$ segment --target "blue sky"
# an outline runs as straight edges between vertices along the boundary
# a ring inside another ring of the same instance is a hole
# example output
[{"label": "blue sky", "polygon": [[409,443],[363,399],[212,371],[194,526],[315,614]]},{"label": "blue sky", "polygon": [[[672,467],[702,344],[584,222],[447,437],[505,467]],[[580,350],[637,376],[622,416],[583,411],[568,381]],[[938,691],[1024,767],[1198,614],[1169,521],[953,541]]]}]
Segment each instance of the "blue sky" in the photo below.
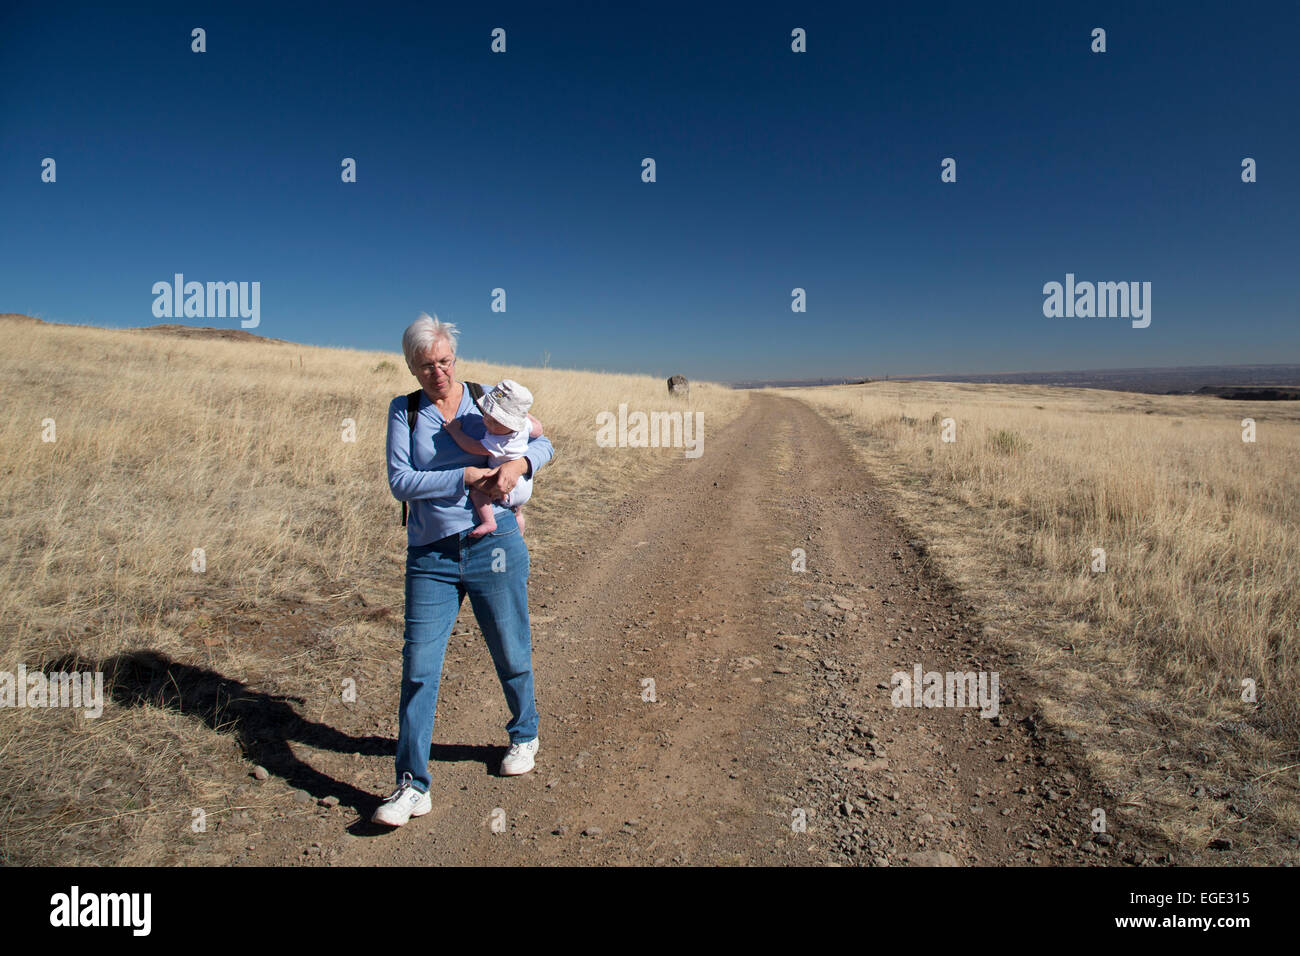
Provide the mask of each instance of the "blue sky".
[{"label": "blue sky", "polygon": [[[155,324],[152,285],[182,272],[187,280],[261,282],[260,334],[316,344],[398,350],[402,328],[424,310],[462,325],[461,354],[503,362],[631,371],[725,380],[1300,361],[1300,77],[1300,5],[1175,3],[677,4],[630,4],[393,5],[3,4],[0,20],[0,310],[115,328]],[[1152,282],[1152,322],[1044,317],[1042,285],[1070,272],[1079,280]],[[792,28],[807,29],[808,53],[790,52]],[[489,52],[491,29],[507,30],[507,53]],[[1107,53],[1090,52],[1092,28],[1107,29]],[[357,183],[340,182],[342,158],[357,159]],[[940,182],[942,158],[957,159],[957,183]],[[807,289],[807,313],[791,313],[792,288]],[[207,30],[207,53],[191,53],[190,30]],[[1240,162],[1255,158],[1259,182],[1242,183]],[[641,182],[641,159],[655,158],[658,182]],[[57,160],[57,182],[41,183],[42,158]],[[491,312],[493,288],[506,289],[508,312]],[[189,324],[239,326],[238,319],[181,319]]]}]

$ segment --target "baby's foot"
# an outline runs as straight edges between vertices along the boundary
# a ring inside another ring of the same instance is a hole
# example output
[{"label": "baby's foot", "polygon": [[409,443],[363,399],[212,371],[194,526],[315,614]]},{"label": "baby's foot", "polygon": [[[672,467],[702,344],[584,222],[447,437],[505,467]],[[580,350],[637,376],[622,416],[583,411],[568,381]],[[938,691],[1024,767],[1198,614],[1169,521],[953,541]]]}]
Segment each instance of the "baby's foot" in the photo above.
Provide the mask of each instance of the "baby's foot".
[{"label": "baby's foot", "polygon": [[497,525],[493,516],[489,518],[472,530],[469,536],[471,538],[479,538],[497,530]]}]

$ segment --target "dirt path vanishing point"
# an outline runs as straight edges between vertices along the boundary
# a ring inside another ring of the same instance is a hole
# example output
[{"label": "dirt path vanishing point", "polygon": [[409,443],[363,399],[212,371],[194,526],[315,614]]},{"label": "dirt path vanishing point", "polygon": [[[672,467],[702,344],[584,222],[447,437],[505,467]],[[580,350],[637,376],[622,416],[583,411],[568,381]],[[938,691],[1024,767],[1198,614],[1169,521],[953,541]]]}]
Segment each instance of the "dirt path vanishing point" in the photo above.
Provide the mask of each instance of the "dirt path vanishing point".
[{"label": "dirt path vanishing point", "polygon": [[[508,714],[485,648],[466,603],[448,651],[434,738],[432,812],[394,831],[367,822],[380,794],[367,801],[358,781],[391,781],[392,744],[349,754],[294,746],[294,756],[339,783],[340,807],[307,806],[235,837],[231,862],[310,865],[733,864],[989,865],[1168,862],[1130,830],[1095,786],[1019,706],[1027,674],[1008,655],[984,643],[977,614],[928,564],[921,543],[910,541],[838,432],[801,401],[756,393],[736,421],[708,439],[701,458],[676,462],[664,480],[634,489],[599,539],[532,565],[531,598],[541,746],[536,771],[518,778],[496,777]],[[893,707],[890,676],[920,664],[927,671],[998,671],[1001,696],[999,717],[985,720],[974,709]],[[390,692],[372,707],[328,716],[336,731],[362,741],[394,736],[401,644],[392,649]],[[1109,833],[1097,835],[1089,828],[1094,807],[1106,808]],[[806,573],[791,570],[796,548],[806,551]]]}]

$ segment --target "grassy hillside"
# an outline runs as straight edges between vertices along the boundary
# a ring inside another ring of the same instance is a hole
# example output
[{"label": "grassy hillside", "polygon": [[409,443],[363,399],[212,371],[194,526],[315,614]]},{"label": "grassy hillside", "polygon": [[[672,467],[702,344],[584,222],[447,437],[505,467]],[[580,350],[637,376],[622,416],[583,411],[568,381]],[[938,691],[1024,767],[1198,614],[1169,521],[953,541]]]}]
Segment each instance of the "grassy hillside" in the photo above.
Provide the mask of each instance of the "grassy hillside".
[{"label": "grassy hillside", "polygon": [[[873,470],[892,488],[897,508],[927,541],[934,555],[991,617],[994,633],[1017,648],[1044,684],[1038,697],[1047,715],[1085,750],[1097,774],[1115,788],[1120,807],[1181,844],[1199,849],[1248,829],[1284,847],[1300,836],[1296,741],[1300,734],[1300,431],[1300,407],[1291,402],[1230,402],[1210,396],[1157,396],[1052,387],[918,383],[875,383],[795,392],[847,427]],[[1256,420],[1256,442],[1243,442],[1243,418]],[[952,419],[956,441],[941,441],[944,419]],[[1105,551],[1105,573],[1094,572],[1095,548]],[[1256,702],[1242,701],[1245,680],[1254,683]]]},{"label": "grassy hillside", "polygon": [[[356,674],[369,657],[400,653],[405,530],[387,484],[384,460],[387,406],[393,397],[418,387],[400,355],[222,338],[53,325],[19,318],[0,318],[0,388],[6,413],[0,423],[0,672],[59,661],[96,669],[123,653],[155,652],[231,683],[212,692],[220,696],[268,679],[308,699],[347,665]],[[234,741],[220,732],[224,699],[195,709],[165,688],[129,707],[110,703],[100,719],[84,720],[68,710],[0,710],[0,859],[6,862],[156,862],[178,860],[192,807],[223,801],[235,806],[227,761],[239,757]],[[624,402],[643,411],[707,408],[705,436],[722,426],[746,398],[720,386],[695,383],[689,401],[668,397],[664,381],[648,377],[501,366],[461,359],[457,377],[488,383],[512,376],[535,392],[535,411],[557,449],[556,460],[539,474],[526,537],[536,558],[581,541],[608,513],[630,480],[670,465],[682,451],[598,447],[595,416]],[[194,549],[203,549],[204,571],[194,571]],[[355,422],[355,441],[344,441],[346,419]]]}]

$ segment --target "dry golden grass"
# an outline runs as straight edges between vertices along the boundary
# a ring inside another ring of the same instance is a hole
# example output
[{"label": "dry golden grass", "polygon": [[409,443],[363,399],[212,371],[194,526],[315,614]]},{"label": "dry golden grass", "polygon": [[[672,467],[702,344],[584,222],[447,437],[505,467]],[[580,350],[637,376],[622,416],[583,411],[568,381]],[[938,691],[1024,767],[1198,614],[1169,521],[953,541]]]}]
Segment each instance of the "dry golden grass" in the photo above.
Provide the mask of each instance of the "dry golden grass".
[{"label": "dry golden grass", "polygon": [[[418,387],[398,352],[384,353],[62,326],[0,316],[0,384],[6,412],[0,423],[0,672],[64,659],[91,667],[126,651],[156,651],[239,682],[274,677],[283,688],[304,688],[324,680],[321,667],[392,652],[393,634],[400,638],[405,530],[387,484],[384,457],[387,406],[393,397]],[[101,719],[78,721],[68,710],[0,710],[0,862],[174,862],[193,807],[212,797],[214,761],[238,755],[217,708],[206,723],[161,696],[126,708],[109,702]],[[651,377],[488,365],[461,358],[457,377],[489,383],[511,376],[527,385],[558,455],[540,474],[529,510],[529,545],[536,556],[580,538],[605,519],[629,482],[669,465],[682,451],[599,448],[594,415],[624,402],[643,410],[708,408],[705,438],[738,411],[746,397],[721,386],[695,382],[689,401],[668,398],[664,381]],[[342,610],[360,591],[368,608],[397,607],[396,621],[347,621],[309,635],[310,653],[277,654],[272,640],[232,640],[227,616],[270,614],[297,602]],[[192,554],[203,548],[207,569],[192,571]],[[53,419],[56,442],[42,442],[45,419]],[[355,442],[343,441],[345,418],[355,420]],[[466,335],[461,350],[490,347]]]},{"label": "dry golden grass", "polygon": [[[1042,711],[1080,745],[1098,776],[1112,788],[1120,811],[1185,848],[1198,852],[1218,837],[1264,860],[1295,853],[1300,827],[1297,745],[1300,722],[1300,408],[1294,403],[1238,402],[1209,397],[1155,396],[1078,389],[933,383],[873,383],[863,386],[790,390],[851,430],[866,461],[895,493],[898,511],[923,537],[946,571],[977,599],[994,635],[1019,649],[1025,669],[1039,678]],[[1257,442],[1243,443],[1242,419],[1257,422]],[[941,442],[941,421],[955,421],[956,442]],[[1105,549],[1106,572],[1093,573],[1094,548]],[[1257,704],[1241,700],[1246,679],[1256,682]]]}]

